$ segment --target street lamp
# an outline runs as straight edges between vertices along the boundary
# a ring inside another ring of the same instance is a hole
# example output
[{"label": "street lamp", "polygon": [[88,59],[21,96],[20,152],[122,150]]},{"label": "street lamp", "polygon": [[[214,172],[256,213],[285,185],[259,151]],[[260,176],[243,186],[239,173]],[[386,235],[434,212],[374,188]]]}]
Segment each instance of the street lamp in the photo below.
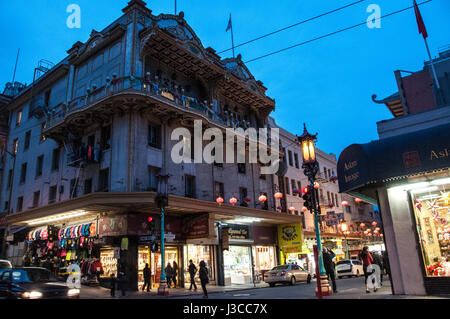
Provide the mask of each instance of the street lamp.
[{"label": "street lamp", "polygon": [[341,230],[344,235],[345,242],[346,246],[346,259],[349,259],[348,242],[346,236],[348,233],[348,227],[346,222],[342,222],[341,225]]},{"label": "street lamp", "polygon": [[164,208],[168,206],[168,178],[171,176],[168,174],[161,174],[157,176],[158,178],[158,189],[156,198],[156,202],[161,211],[161,268],[160,283],[157,294],[163,296],[167,296],[169,292],[168,291],[165,270],[165,264],[164,227]]},{"label": "street lamp", "polygon": [[319,171],[319,164],[316,159],[316,154],[314,142],[317,140],[317,132],[315,135],[311,135],[306,129],[306,125],[304,122],[304,131],[302,135],[297,137],[299,143],[302,151],[302,157],[303,161],[302,168],[304,169],[304,173],[308,178],[312,192],[311,196],[312,202],[311,212],[314,216],[315,229],[317,246],[318,250],[319,270],[320,275],[317,281],[316,296],[320,298],[324,295],[329,296],[333,293],[328,283],[327,277],[323,262],[322,248],[319,223],[320,206],[319,201],[318,190],[314,188],[316,176]]}]

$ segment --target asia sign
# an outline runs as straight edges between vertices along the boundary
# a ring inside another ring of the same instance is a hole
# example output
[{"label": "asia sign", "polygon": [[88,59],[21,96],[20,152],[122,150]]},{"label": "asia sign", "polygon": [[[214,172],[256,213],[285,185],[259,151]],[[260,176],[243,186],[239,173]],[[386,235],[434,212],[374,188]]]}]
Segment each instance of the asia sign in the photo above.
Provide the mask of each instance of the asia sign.
[{"label": "asia sign", "polygon": [[286,253],[293,253],[298,252],[298,253],[302,251],[302,243],[303,239],[302,228],[300,223],[296,224],[286,224],[278,226],[278,241],[280,248]]}]

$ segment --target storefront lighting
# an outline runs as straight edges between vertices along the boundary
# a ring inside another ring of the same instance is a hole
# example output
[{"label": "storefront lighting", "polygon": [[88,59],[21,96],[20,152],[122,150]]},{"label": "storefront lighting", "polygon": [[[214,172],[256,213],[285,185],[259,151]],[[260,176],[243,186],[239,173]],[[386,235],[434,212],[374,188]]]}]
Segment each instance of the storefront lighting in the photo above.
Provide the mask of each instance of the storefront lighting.
[{"label": "storefront lighting", "polygon": [[439,185],[450,184],[450,178],[445,178],[441,179],[439,179],[429,182],[434,185]]},{"label": "storefront lighting", "polygon": [[81,216],[87,214],[87,212],[85,211],[75,211],[75,212],[53,216],[51,216],[44,218],[30,221],[26,224],[30,225],[34,225],[51,223],[62,220],[76,217]]},{"label": "storefront lighting", "polygon": [[237,222],[248,223],[259,222],[262,220],[258,218],[248,217],[243,217],[241,218],[237,218],[230,221],[231,222]]},{"label": "storefront lighting", "polygon": [[428,182],[417,182],[419,183],[404,184],[399,186],[391,187],[390,190],[393,191],[406,191],[416,189],[422,189],[430,185],[430,183]]},{"label": "storefront lighting", "polygon": [[432,186],[430,187],[429,187],[417,189],[412,190],[412,193],[416,194],[421,193],[429,192],[438,190],[438,187],[436,186]]}]

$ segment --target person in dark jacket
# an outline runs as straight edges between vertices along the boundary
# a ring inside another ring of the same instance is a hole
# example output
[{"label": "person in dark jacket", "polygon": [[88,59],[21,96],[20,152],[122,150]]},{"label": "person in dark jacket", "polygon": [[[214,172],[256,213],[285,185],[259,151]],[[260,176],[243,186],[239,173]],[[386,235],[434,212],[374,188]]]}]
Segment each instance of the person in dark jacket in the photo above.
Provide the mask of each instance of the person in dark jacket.
[{"label": "person in dark jacket", "polygon": [[145,267],[143,270],[144,284],[142,288],[142,291],[144,291],[146,287],[147,288],[147,292],[149,292],[151,288],[151,272],[149,266],[148,268],[148,263],[146,263]]},{"label": "person in dark jacket", "polygon": [[205,262],[202,260],[199,265],[200,267],[199,271],[199,275],[203,291],[204,295],[203,298],[208,298],[207,290],[206,288],[206,284],[210,282],[209,281],[208,270],[207,270]]},{"label": "person in dark jacket", "polygon": [[373,256],[374,264],[377,264],[380,268],[380,284],[382,287],[383,275],[384,269],[383,265],[382,258],[378,252],[374,252]]},{"label": "person in dark jacket", "polygon": [[167,283],[167,287],[170,288],[171,288],[172,279],[173,271],[172,267],[171,266],[170,261],[165,268],[165,272]]},{"label": "person in dark jacket", "polygon": [[391,279],[390,274],[390,268],[388,255],[386,251],[384,251],[382,255],[383,259],[383,266],[386,271],[386,273],[389,277],[389,279]]},{"label": "person in dark jacket", "polygon": [[119,273],[118,280],[119,286],[122,293],[122,296],[126,296],[127,280],[127,279],[126,275],[124,271],[123,271]]},{"label": "person in dark jacket", "polygon": [[116,279],[115,274],[111,274],[110,279],[111,277],[110,285],[111,293],[111,297],[115,297],[116,281]]},{"label": "person in dark jacket", "polygon": [[192,286],[194,286],[194,290],[197,290],[197,287],[195,281],[195,275],[197,271],[197,268],[191,259],[189,262],[190,263],[189,266],[188,271],[190,275],[190,286],[189,290],[192,290]]},{"label": "person in dark jacket", "polygon": [[177,282],[178,266],[177,264],[174,260],[172,270],[172,281],[174,284],[174,288],[178,287],[177,286]]},{"label": "person in dark jacket", "polygon": [[337,290],[335,278],[335,265],[333,261],[334,257],[335,259],[335,253],[330,250],[326,248],[323,248],[323,261],[327,276],[328,276],[329,280],[331,279],[332,283],[333,292],[337,294]]}]

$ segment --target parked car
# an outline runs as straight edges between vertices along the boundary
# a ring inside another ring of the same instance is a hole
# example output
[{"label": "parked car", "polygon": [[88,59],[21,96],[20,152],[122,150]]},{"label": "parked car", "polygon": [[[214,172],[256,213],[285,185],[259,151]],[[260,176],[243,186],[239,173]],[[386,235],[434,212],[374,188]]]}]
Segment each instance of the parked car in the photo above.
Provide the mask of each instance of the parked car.
[{"label": "parked car", "polygon": [[345,260],[342,260],[338,262],[337,263],[335,269],[336,267],[336,274],[339,279],[344,278],[342,277],[347,276],[351,277],[354,276],[358,277],[364,273],[363,268],[361,261],[355,259],[347,260],[349,259]]},{"label": "parked car", "polygon": [[50,271],[44,268],[36,267],[22,267],[20,268],[13,268],[5,270],[0,277],[0,297],[11,299],[40,299],[49,298],[53,299],[60,298],[79,298],[80,289],[71,289],[64,283],[58,282],[53,276]]},{"label": "parked car", "polygon": [[8,260],[0,259],[0,277],[1,275],[5,270],[13,268],[12,267],[12,263]]},{"label": "parked car", "polygon": [[270,287],[274,287],[276,283],[281,283],[293,285],[297,282],[305,281],[309,284],[311,280],[311,276],[308,271],[305,270],[301,267],[297,265],[293,264],[283,265],[277,266],[268,272],[265,273],[264,277],[264,281],[270,285]]}]

